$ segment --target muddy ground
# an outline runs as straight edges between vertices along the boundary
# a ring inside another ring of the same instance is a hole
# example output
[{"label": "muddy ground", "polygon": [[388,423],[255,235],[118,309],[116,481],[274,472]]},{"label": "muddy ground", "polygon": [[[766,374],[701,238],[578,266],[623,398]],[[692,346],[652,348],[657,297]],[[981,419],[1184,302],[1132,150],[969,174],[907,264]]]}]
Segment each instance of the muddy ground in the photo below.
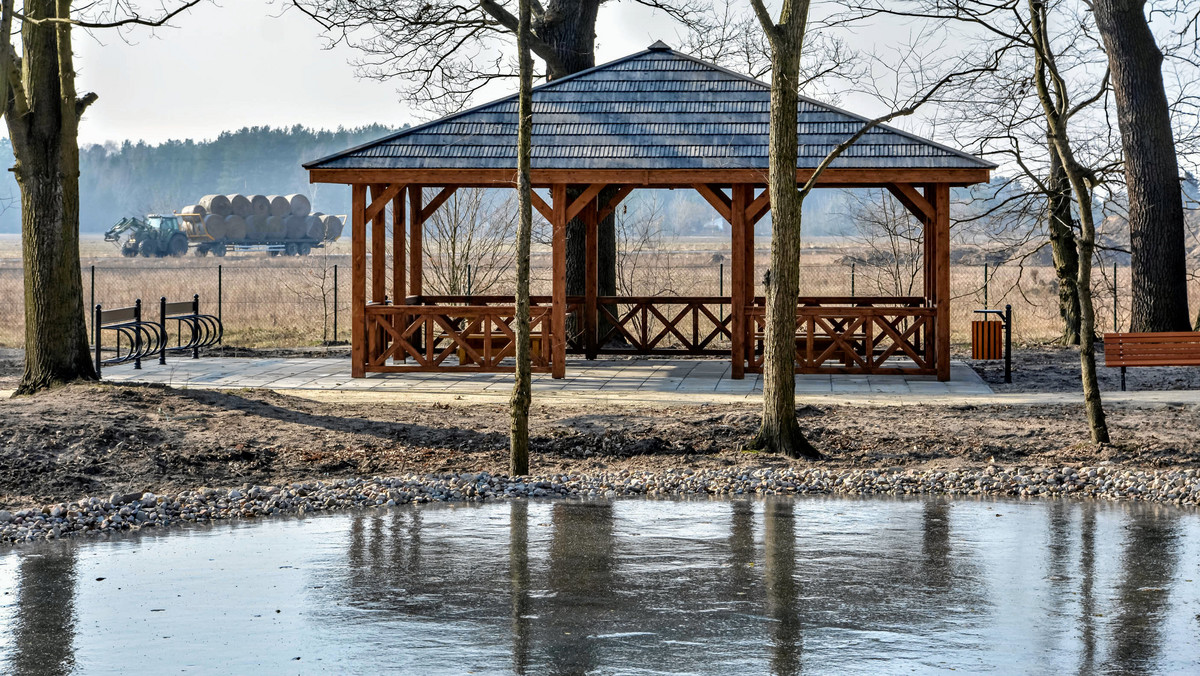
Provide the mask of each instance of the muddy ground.
[{"label": "muddy ground", "polygon": [[[76,385],[0,402],[0,508],[73,499],[86,495],[277,483],[293,480],[424,472],[507,470],[507,409],[501,404],[329,403],[261,390],[218,391],[170,389],[158,386]],[[1079,406],[926,406],[916,416],[912,407],[862,407],[835,405],[801,409],[801,423],[811,439],[828,457],[821,462],[830,467],[964,467],[991,462],[1040,466],[1111,462],[1138,467],[1200,467],[1200,407],[1110,408],[1114,446],[1090,445]],[[759,419],[755,406],[706,405],[669,408],[558,405],[533,408],[533,471],[538,473],[781,465],[797,461],[745,450]]]}]

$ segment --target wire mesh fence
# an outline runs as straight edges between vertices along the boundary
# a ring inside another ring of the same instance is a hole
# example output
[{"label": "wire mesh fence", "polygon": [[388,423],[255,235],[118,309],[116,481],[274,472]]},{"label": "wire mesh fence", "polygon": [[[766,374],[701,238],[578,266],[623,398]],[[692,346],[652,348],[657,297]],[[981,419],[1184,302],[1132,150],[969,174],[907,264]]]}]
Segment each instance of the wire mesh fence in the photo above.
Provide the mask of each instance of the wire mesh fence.
[{"label": "wire mesh fence", "polygon": [[[202,311],[219,315],[225,326],[225,345],[257,348],[314,346],[348,340],[351,290],[349,257],[341,254],[288,259],[247,258],[185,263],[172,261],[104,259],[82,268],[85,303],[113,308],[131,305],[137,298],[152,309],[163,295],[171,302],[199,295]],[[1020,343],[1052,342],[1062,333],[1054,268],[1007,265],[992,266],[955,264],[951,268],[952,340],[966,343],[975,309],[1013,307],[1015,340]],[[728,296],[733,285],[730,261],[720,254],[677,254],[663,252],[617,263],[617,296]],[[860,263],[801,265],[801,296],[919,296],[924,293],[921,270]],[[1127,328],[1130,312],[1130,275],[1128,266],[1097,268],[1093,288],[1098,332]],[[21,347],[24,335],[23,280],[19,261],[0,265],[0,347]],[[428,272],[423,279],[425,294],[459,293],[500,295],[512,292],[512,269],[473,269],[463,270],[464,289],[442,289]],[[538,252],[532,262],[532,294],[550,294],[550,256]],[[756,295],[762,295],[769,256],[762,250],[756,256],[754,282]],[[1200,308],[1200,279],[1193,279],[1189,292],[1193,317]]]}]

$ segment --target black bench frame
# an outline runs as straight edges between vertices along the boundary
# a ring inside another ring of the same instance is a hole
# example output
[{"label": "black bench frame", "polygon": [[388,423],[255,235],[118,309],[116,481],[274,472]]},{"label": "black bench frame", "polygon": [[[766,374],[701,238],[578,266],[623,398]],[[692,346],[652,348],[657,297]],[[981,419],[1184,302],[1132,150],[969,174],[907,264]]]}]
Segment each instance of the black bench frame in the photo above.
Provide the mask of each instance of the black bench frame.
[{"label": "black bench frame", "polygon": [[[98,377],[104,365],[113,365],[133,361],[136,369],[141,369],[141,361],[162,350],[166,343],[165,334],[160,324],[142,319],[142,304],[139,298],[133,306],[108,310],[104,310],[100,304],[96,305],[93,325],[95,366]],[[115,356],[104,360],[102,353],[103,331],[113,332],[116,336]],[[122,337],[128,345],[122,353]]]},{"label": "black bench frame", "polygon": [[[165,364],[167,351],[185,352],[190,351],[193,359],[198,359],[200,348],[211,347],[220,343],[223,337],[223,325],[219,318],[213,315],[202,314],[199,309],[199,296],[195,293],[191,300],[168,303],[165,296],[160,298],[160,329],[164,337],[168,336],[166,324],[170,321],[176,322],[177,344],[171,347],[165,339],[159,354],[159,364]],[[183,339],[185,325],[188,329],[189,339],[185,344]]]}]

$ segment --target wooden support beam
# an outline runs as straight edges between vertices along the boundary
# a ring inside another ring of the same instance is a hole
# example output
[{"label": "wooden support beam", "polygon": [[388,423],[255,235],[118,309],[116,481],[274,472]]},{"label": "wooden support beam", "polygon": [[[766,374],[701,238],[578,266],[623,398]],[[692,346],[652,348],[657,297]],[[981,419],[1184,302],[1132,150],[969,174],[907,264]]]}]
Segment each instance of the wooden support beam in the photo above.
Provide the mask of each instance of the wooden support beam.
[{"label": "wooden support beam", "polygon": [[566,269],[567,185],[563,184],[553,185],[551,193],[553,206],[552,231],[552,353],[551,371],[553,379],[565,378],[566,340]]},{"label": "wooden support beam", "polygon": [[[371,219],[371,301],[375,303],[382,303],[386,295],[387,276],[386,271],[387,256],[386,247],[386,225],[384,212],[380,208]],[[384,185],[370,185],[370,195],[373,202],[387,192]]]},{"label": "wooden support beam", "polygon": [[548,205],[536,191],[531,190],[531,202],[533,206],[547,221],[552,223],[554,219],[553,209]]},{"label": "wooden support beam", "polygon": [[745,257],[746,249],[745,204],[741,198],[740,186],[736,184],[733,188],[733,202],[742,208],[731,209],[731,310],[731,339],[732,379],[744,379],[747,353],[745,347],[745,339],[748,333],[746,319],[746,303],[747,293]]},{"label": "wooden support beam", "polygon": [[365,213],[367,185],[354,184],[352,188],[351,233],[351,296],[351,362],[351,376],[357,378],[364,377],[367,358],[366,351],[366,316],[365,312],[366,298],[366,221]]},{"label": "wooden support beam", "polygon": [[600,192],[607,186],[602,183],[596,183],[588,186],[572,203],[567,210],[567,220],[570,221],[576,218],[581,211],[589,205],[593,203]]},{"label": "wooden support beam", "polygon": [[406,271],[406,218],[404,208],[404,191],[402,190],[392,196],[392,252],[391,256],[392,268],[392,291],[393,303],[399,305],[404,304],[407,296]]},{"label": "wooden support beam", "polygon": [[937,377],[941,381],[948,381],[950,377],[950,343],[951,339],[950,320],[950,184],[937,184],[934,191],[936,243],[936,324],[935,328]]},{"label": "wooden support beam", "polygon": [[590,360],[596,359],[598,352],[598,308],[597,304],[598,286],[598,213],[596,200],[592,199],[580,212],[585,226],[585,276],[584,339],[585,357]]},{"label": "wooden support beam", "polygon": [[410,254],[409,273],[410,277],[409,286],[409,294],[416,296],[422,295],[423,263],[422,257],[423,235],[422,201],[423,197],[421,186],[409,186],[410,223],[409,250]]},{"label": "wooden support beam", "polygon": [[597,220],[601,222],[614,212],[621,202],[633,192],[635,186],[629,185],[625,185],[619,187],[611,199],[600,210],[598,214]]},{"label": "wooden support beam", "polygon": [[926,197],[919,192],[916,187],[910,184],[889,184],[887,188],[911,213],[924,222],[932,222],[935,217],[935,211],[933,206]]},{"label": "wooden support beam", "polygon": [[449,186],[443,188],[422,210],[420,214],[422,224],[443,204],[456,192],[458,186]]},{"label": "wooden support beam", "polygon": [[[704,184],[695,184],[693,187],[726,221],[732,224],[733,220],[730,198],[726,197],[722,190],[719,186]],[[744,209],[742,215],[744,218]]]},{"label": "wooden support beam", "polygon": [[759,196],[752,200],[747,208],[747,220],[751,227],[764,217],[770,211],[769,190],[764,188]]},{"label": "wooden support beam", "polygon": [[366,210],[366,220],[373,220],[378,214],[382,212],[390,201],[391,201],[407,187],[403,184],[391,183],[379,195],[372,193],[372,200]]}]

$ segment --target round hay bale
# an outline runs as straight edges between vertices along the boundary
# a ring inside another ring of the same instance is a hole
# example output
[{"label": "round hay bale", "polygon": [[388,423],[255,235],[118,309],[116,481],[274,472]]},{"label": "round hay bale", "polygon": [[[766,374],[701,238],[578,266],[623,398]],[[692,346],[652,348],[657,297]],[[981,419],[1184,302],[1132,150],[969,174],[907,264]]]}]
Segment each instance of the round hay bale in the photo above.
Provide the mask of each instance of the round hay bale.
[{"label": "round hay bale", "polygon": [[239,215],[233,214],[225,218],[226,234],[226,238],[232,240],[240,240],[245,239],[247,232],[247,228],[245,219]]},{"label": "round hay bale", "polygon": [[267,196],[270,206],[270,216],[284,217],[290,214],[291,206],[287,198],[279,195],[272,195]]},{"label": "round hay bale", "polygon": [[251,206],[251,214],[255,216],[260,216],[265,217],[271,215],[271,202],[265,195],[251,195],[249,198]]},{"label": "round hay bale", "polygon": [[220,240],[226,238],[227,230],[225,223],[225,218],[216,214],[210,213],[203,218],[202,225],[206,234],[216,240]]},{"label": "round hay bale", "polygon": [[268,216],[257,214],[253,214],[245,219],[246,223],[247,239],[260,239],[266,235],[267,221]]},{"label": "round hay bale", "polygon": [[303,217],[308,216],[311,212],[311,204],[309,200],[305,195],[299,194],[293,194],[286,197],[289,203],[291,215]]},{"label": "round hay bale", "polygon": [[322,217],[314,214],[306,217],[307,228],[306,233],[306,238],[320,241],[324,239],[324,226]]},{"label": "round hay bale", "polygon": [[291,215],[284,218],[285,231],[284,236],[288,239],[299,239],[306,237],[308,224],[306,217],[294,215]]},{"label": "round hay bale", "polygon": [[225,195],[208,195],[201,198],[197,205],[203,208],[207,214],[213,214],[224,218],[232,213],[229,200]]},{"label": "round hay bale", "polygon": [[266,218],[264,233],[266,237],[273,238],[280,238],[286,233],[285,222],[285,216],[271,215]]},{"label": "round hay bale", "polygon": [[182,221],[188,223],[198,224],[202,222],[203,218],[208,212],[201,205],[190,205],[182,208],[179,213]]},{"label": "round hay bale", "polygon": [[226,195],[229,200],[232,214],[244,218],[251,215],[253,213],[250,200],[246,196],[238,194]]},{"label": "round hay bale", "polygon": [[324,233],[323,240],[331,242],[336,241],[342,234],[344,225],[341,219],[333,215],[326,215],[322,217],[324,228]]}]

